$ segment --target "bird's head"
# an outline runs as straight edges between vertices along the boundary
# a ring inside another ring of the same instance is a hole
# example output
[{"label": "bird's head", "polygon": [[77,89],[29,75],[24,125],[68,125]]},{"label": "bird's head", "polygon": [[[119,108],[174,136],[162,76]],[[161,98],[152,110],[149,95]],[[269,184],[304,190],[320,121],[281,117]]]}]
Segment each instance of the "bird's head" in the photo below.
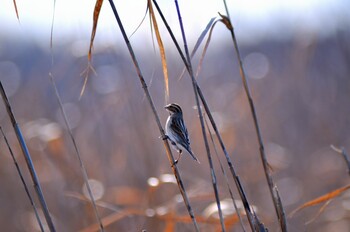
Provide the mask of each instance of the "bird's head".
[{"label": "bird's head", "polygon": [[164,107],[170,114],[170,115],[173,114],[178,113],[182,113],[182,109],[181,108],[178,104],[174,103],[170,103],[172,104],[169,104]]}]

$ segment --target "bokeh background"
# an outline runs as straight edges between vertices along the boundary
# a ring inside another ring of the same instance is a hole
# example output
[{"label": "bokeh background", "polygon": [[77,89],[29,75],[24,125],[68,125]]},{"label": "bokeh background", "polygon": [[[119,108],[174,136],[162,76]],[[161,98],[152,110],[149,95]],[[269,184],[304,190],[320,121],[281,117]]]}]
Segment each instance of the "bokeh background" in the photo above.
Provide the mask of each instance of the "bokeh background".
[{"label": "bokeh background", "polygon": [[[84,198],[86,191],[75,151],[62,117],[49,74],[54,76],[68,119],[97,198],[100,204],[99,211],[103,218],[116,214],[106,231],[164,231],[174,226],[177,231],[193,231],[193,224],[167,219],[168,215],[188,216],[171,172],[155,121],[107,1],[102,7],[93,54],[93,65],[98,75],[90,75],[84,95],[78,99],[84,80],[81,74],[87,66],[87,55],[92,23],[93,1],[57,1],[53,27],[53,46],[50,50],[50,34],[54,5],[53,1],[17,1],[20,21],[17,20],[12,1],[3,2],[0,11],[0,78],[8,94],[16,117],[23,131],[47,201],[58,231],[79,231],[96,223],[91,206]],[[347,166],[342,157],[330,148],[330,144],[350,150],[350,65],[350,24],[349,3],[345,1],[250,1],[228,1],[229,8],[255,104],[269,162],[287,214],[305,202],[348,184]],[[238,63],[229,33],[223,24],[218,24],[214,30],[198,81],[213,113],[229,153],[251,203],[256,206],[259,217],[271,231],[278,231],[278,225],[260,159],[256,134],[238,68]],[[159,22],[168,61],[170,84],[170,101],[179,103],[183,109],[193,149],[201,161],[200,166],[185,154],[178,165],[196,215],[210,217],[214,195],[191,83],[187,74],[180,80],[180,75],[184,67],[163,25]],[[38,231],[37,223],[3,138],[0,138],[0,228],[5,231]],[[157,47],[153,47],[148,17],[130,39],[162,122],[164,124],[168,115],[165,110],[164,81]],[[332,201],[314,223],[304,224],[317,214],[319,207],[307,208],[288,220],[289,231],[350,231],[350,193],[346,193]],[[191,50],[211,18],[225,12],[222,2],[179,1]],[[130,36],[140,23],[146,10],[146,2],[115,2],[127,32]],[[29,184],[30,178],[3,103],[0,103],[0,123]],[[177,37],[181,41],[174,2],[158,1]],[[214,157],[221,199],[230,197],[217,161]],[[200,223],[202,231],[213,231],[219,226]],[[203,44],[192,62],[197,67]],[[233,224],[228,231],[241,231],[239,224]],[[231,187],[236,192],[232,179],[229,175]],[[220,160],[226,160],[219,151]],[[232,204],[223,204],[232,210]]]}]

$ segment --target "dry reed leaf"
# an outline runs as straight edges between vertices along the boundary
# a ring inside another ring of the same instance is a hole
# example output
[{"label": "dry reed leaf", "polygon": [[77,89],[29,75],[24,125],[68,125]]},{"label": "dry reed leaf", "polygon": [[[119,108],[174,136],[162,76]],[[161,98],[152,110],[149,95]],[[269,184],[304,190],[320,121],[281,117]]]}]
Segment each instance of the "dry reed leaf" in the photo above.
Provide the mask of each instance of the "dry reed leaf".
[{"label": "dry reed leaf", "polygon": [[20,21],[19,16],[18,10],[16,2],[16,0],[13,0],[15,10],[18,21]]},{"label": "dry reed leaf", "polygon": [[85,91],[87,83],[88,78],[89,76],[90,70],[97,75],[92,65],[91,66],[92,49],[97,27],[99,16],[103,2],[103,0],[96,0],[96,3],[94,8],[93,17],[93,25],[90,40],[90,42],[88,54],[88,65],[86,69],[81,73],[81,76],[85,75],[84,80],[84,81],[82,89],[80,93],[79,99],[81,99],[82,96]]},{"label": "dry reed leaf", "polygon": [[[212,17],[214,18],[211,18],[206,27],[202,32],[198,39],[197,40],[195,45],[191,53],[191,59],[194,56],[207,33],[211,28],[213,23],[216,18],[217,17]],[[186,67],[184,67],[180,76],[178,79],[179,80],[181,80],[186,71]]]},{"label": "dry reed leaf", "polygon": [[330,200],[338,196],[350,188],[350,185],[346,185],[348,186],[343,187],[326,194],[322,196],[307,202],[300,206],[296,209],[291,212],[289,216],[291,217],[296,213],[301,210],[305,208],[319,204]]},{"label": "dry reed leaf", "polygon": [[89,50],[88,55],[88,60],[90,63],[91,59],[91,53],[95,36],[98,22],[99,16],[103,2],[103,0],[96,0],[96,2],[93,14],[93,26],[91,34]]},{"label": "dry reed leaf", "polygon": [[165,51],[164,47],[159,31],[158,26],[155,15],[153,9],[152,5],[151,0],[148,0],[148,6],[150,14],[150,17],[153,25],[157,40],[161,57],[163,73],[164,77],[165,89],[165,100],[167,104],[169,101],[169,82],[167,65],[166,60]]},{"label": "dry reed leaf", "polygon": [[220,21],[231,31],[233,30],[233,26],[232,25],[229,18],[228,17],[223,15],[218,12],[219,16],[220,14],[221,19]]},{"label": "dry reed leaf", "polygon": [[210,28],[210,31],[205,45],[201,56],[200,59],[197,69],[195,77],[197,77],[198,76],[201,69],[204,58],[208,47],[211,40],[212,33],[215,26],[218,21],[215,21]]}]

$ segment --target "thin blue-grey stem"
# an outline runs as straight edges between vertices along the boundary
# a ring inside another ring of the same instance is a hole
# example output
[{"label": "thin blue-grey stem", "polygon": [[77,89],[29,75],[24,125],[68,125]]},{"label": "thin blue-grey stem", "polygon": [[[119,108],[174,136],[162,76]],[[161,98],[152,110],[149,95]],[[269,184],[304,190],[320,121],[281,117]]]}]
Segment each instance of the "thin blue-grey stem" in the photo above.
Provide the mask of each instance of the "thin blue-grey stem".
[{"label": "thin blue-grey stem", "polygon": [[[234,167],[230,157],[229,156],[221,136],[219,132],[210,110],[208,105],[202,92],[200,87],[197,82],[197,90],[209,119],[216,134],[219,142],[227,161],[231,173],[234,180],[242,201],[243,203],[247,218],[249,222],[252,231],[254,231],[255,225],[254,215],[251,210],[250,205],[246,196],[245,192],[241,183],[238,175],[237,175]],[[158,5],[156,0],[153,0],[159,14],[169,33],[170,37],[171,37],[186,68],[189,73],[189,67],[187,63],[186,59],[176,39],[161,10]]]},{"label": "thin blue-grey stem", "polygon": [[40,182],[37,175],[32,161],[31,156],[29,151],[22,133],[18,124],[12,111],[12,109],[5,91],[3,87],[1,80],[0,83],[0,91],[7,110],[7,112],[9,116],[17,138],[26,161],[27,166],[31,175],[34,187],[44,214],[48,227],[51,232],[56,232],[53,222],[46,202],[40,185]]},{"label": "thin blue-grey stem", "polygon": [[287,223],[282,201],[281,201],[277,187],[274,182],[271,173],[271,169],[268,163],[265,152],[264,147],[261,131],[259,125],[257,116],[253,100],[250,91],[248,83],[240,53],[237,40],[235,35],[233,26],[229,17],[229,14],[226,2],[227,1],[223,0],[225,5],[226,11],[227,16],[219,15],[222,17],[222,21],[226,26],[230,32],[233,41],[234,47],[239,65],[240,73],[244,88],[249,104],[254,123],[255,128],[258,142],[259,146],[260,155],[264,170],[266,178],[275,209],[279,222],[282,232],[287,232]]},{"label": "thin blue-grey stem", "polygon": [[213,145],[214,152],[219,163],[221,171],[224,177],[227,187],[229,191],[230,196],[232,200],[236,213],[238,216],[241,227],[244,232],[246,231],[244,226],[240,211],[239,210],[237,206],[235,198],[233,195],[233,193],[229,184],[228,178],[225,170],[218,154],[218,153],[214,139],[208,123],[206,118],[204,116],[206,126],[208,129],[211,141]]},{"label": "thin blue-grey stem", "polygon": [[195,217],[191,206],[182,180],[174,158],[170,149],[168,141],[166,137],[157,112],[145,81],[140,67],[137,60],[134,52],[124,28],[118,13],[115,7],[113,0],[109,0],[109,2],[121,32],[133,62],[138,76],[142,87],[153,113],[156,122],[162,138],[168,159],[172,166],[173,171],[181,194],[183,198],[188,212],[194,225],[196,231],[199,231],[199,227]]},{"label": "thin blue-grey stem", "polygon": [[22,172],[15,157],[11,147],[3,130],[1,126],[0,125],[0,129],[3,137],[8,148],[10,154],[12,158],[20,178],[25,190],[26,194],[27,195],[32,206],[38,223],[41,231],[44,232],[44,229],[40,218],[38,213],[37,208],[32,196],[31,195],[26,182],[25,181],[23,177]]},{"label": "thin blue-grey stem", "polygon": [[74,137],[65,111],[62,104],[60,96],[53,77],[54,76],[50,75],[51,80],[55,93],[58,103],[66,125],[68,132],[73,144],[75,151],[76,156],[78,160],[83,177],[84,182],[87,189],[91,204],[92,204],[94,213],[97,220],[99,224],[100,230],[102,232],[104,231],[104,227],[98,212],[95,200],[90,186],[89,181],[88,175],[84,164],[81,157],[76,141]]},{"label": "thin blue-grey stem", "polygon": [[195,98],[198,112],[204,141],[210,168],[211,172],[212,181],[214,192],[220,220],[222,231],[226,231],[223,217],[221,207],[220,198],[219,196],[217,184],[216,177],[210,152],[210,150],[205,127],[202,112],[200,105],[198,94],[196,81],[194,77],[191,60],[187,43],[186,36],[183,25],[183,23],[180,10],[179,5],[177,0],[175,0],[175,4],[177,12],[182,35],[187,62],[189,69],[190,70],[188,70],[192,80],[193,89],[195,94]]}]

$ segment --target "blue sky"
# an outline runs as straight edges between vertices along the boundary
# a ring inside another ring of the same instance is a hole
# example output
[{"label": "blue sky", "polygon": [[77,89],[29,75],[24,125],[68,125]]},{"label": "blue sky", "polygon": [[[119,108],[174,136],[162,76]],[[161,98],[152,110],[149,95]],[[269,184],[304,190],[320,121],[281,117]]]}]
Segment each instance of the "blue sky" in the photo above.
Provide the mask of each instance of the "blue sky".
[{"label": "blue sky", "polygon": [[[288,37],[297,31],[325,36],[331,34],[335,31],[348,28],[350,24],[350,3],[346,0],[296,0],[292,1],[270,0],[248,0],[244,1],[236,0],[227,1],[237,35],[241,37],[242,42],[254,42],[267,37],[280,38]],[[54,1],[42,0],[17,0],[20,17],[20,24],[17,20],[12,0],[3,0],[0,9],[0,29],[7,32],[2,36],[12,35],[27,36],[37,41],[49,40]],[[54,40],[58,43],[63,43],[68,40],[86,39],[90,37],[92,22],[92,13],[95,4],[94,0],[79,1],[75,0],[57,0],[56,5],[54,31]],[[217,16],[217,12],[224,13],[224,6],[221,0],[213,1],[194,0],[188,1],[178,0],[187,32],[196,39],[211,18]],[[146,1],[114,1],[126,29],[129,34],[138,26],[146,10]],[[110,8],[108,1],[104,1],[99,22],[96,42],[101,41],[115,40],[115,36],[120,34]],[[157,0],[167,18],[175,31],[179,34],[174,2],[169,0]],[[144,32],[149,38],[149,22],[145,21],[135,37],[135,41],[144,41]]]}]

